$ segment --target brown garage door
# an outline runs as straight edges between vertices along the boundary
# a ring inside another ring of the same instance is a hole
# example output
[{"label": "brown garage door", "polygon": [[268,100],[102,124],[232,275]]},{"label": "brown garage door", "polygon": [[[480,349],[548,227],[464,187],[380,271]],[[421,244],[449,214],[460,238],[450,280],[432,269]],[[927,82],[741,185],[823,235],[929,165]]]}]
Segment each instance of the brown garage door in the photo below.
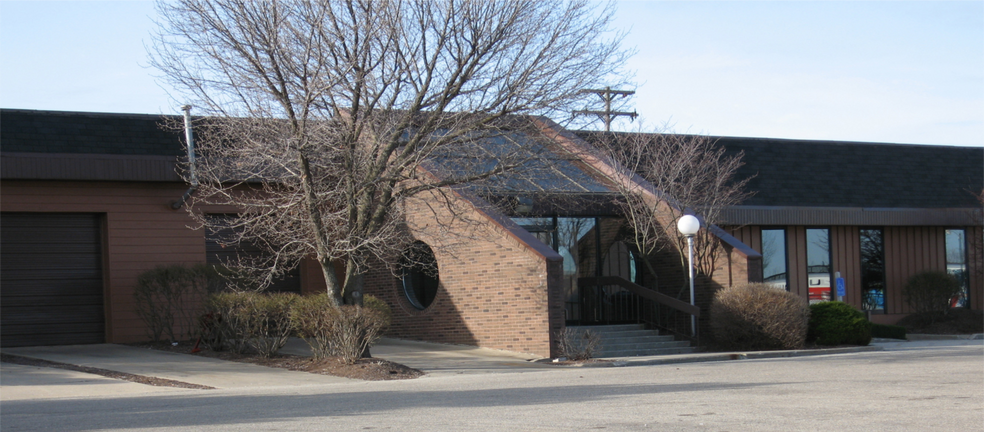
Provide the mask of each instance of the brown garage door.
[{"label": "brown garage door", "polygon": [[0,217],[0,344],[4,347],[101,343],[105,342],[105,322],[103,306],[103,285],[100,238],[100,215],[87,214],[2,213]]}]

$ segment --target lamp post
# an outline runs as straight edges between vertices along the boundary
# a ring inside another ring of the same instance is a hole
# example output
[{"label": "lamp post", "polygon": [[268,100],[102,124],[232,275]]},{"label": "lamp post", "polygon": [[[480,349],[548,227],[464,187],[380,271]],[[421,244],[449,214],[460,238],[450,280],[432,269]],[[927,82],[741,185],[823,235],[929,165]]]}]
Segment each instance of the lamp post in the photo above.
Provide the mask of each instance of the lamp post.
[{"label": "lamp post", "polygon": [[[691,305],[695,305],[694,273],[693,256],[693,239],[700,228],[700,222],[694,215],[684,215],[678,221],[677,227],[679,232],[686,237],[688,246],[688,271],[689,277],[690,299]],[[692,314],[691,318],[692,330],[692,336],[696,336],[696,318]]]}]

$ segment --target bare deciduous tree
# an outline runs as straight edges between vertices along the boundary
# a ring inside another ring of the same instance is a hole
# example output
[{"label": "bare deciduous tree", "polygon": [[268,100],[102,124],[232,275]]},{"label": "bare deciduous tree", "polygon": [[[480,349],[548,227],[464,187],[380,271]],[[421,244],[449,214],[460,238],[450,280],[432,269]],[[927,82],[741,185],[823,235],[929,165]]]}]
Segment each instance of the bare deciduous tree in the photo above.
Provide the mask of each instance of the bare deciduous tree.
[{"label": "bare deciduous tree", "polygon": [[[371,259],[393,264],[409,241],[401,213],[405,200],[421,193],[495,177],[522,165],[533,156],[525,143],[509,138],[525,126],[520,115],[564,115],[584,103],[581,91],[617,74],[627,55],[618,46],[620,35],[609,32],[612,7],[596,8],[587,1],[537,0],[494,1],[360,0],[318,1],[183,0],[158,3],[160,21],[150,59],[180,96],[196,107],[199,151],[198,188],[193,205],[225,206],[240,215],[229,222],[240,240],[248,240],[271,252],[256,267],[274,275],[305,257],[315,256],[322,268],[329,292],[337,303],[360,302],[363,276]],[[435,175],[435,168],[454,158],[454,168]],[[345,279],[335,277],[335,262],[345,263]],[[492,135],[498,144],[491,149],[478,142]],[[193,211],[205,226],[216,222]]]},{"label": "bare deciduous tree", "polygon": [[723,209],[738,204],[748,196],[744,189],[748,179],[738,179],[734,177],[741,164],[741,154],[730,156],[708,136],[661,133],[598,133],[593,140],[610,163],[626,177],[637,176],[649,184],[651,188],[628,182],[617,183],[620,199],[619,204],[634,235],[634,246],[643,256],[648,272],[657,275],[652,262],[657,253],[669,247],[678,249],[682,267],[686,265],[686,240],[676,232],[676,221],[685,214],[692,213],[701,217],[702,228],[694,239],[695,266],[699,272],[710,276],[715,268],[715,257],[720,244],[718,239],[707,227],[719,223]]}]

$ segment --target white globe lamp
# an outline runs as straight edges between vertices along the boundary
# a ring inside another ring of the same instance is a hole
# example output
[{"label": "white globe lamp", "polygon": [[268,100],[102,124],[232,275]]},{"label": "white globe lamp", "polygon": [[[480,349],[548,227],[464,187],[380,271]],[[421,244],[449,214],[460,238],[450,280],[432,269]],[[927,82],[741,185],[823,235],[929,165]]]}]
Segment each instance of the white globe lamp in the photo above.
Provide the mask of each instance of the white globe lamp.
[{"label": "white globe lamp", "polygon": [[[688,266],[690,297],[690,303],[695,306],[694,274],[693,255],[693,238],[700,229],[700,222],[694,215],[684,215],[678,221],[677,227],[679,232],[686,237],[688,246]],[[696,337],[696,317],[691,315],[692,332],[692,336]]]}]

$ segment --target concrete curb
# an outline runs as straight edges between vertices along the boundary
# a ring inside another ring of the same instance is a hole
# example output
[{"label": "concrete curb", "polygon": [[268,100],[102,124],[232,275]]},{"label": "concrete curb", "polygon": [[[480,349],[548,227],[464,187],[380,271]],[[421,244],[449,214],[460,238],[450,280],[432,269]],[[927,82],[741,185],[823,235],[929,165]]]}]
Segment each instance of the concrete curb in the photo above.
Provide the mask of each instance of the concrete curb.
[{"label": "concrete curb", "polygon": [[975,334],[955,335],[918,334],[907,334],[907,340],[912,341],[941,340],[984,340],[984,333],[979,333]]},{"label": "concrete curb", "polygon": [[734,360],[783,358],[839,354],[878,351],[884,351],[885,347],[877,346],[859,346],[857,347],[849,347],[822,349],[775,351],[715,353],[688,355],[676,355],[657,358],[637,358],[633,359],[627,358],[615,359],[610,363],[599,363],[584,365],[588,367],[614,367],[660,365],[703,362],[729,361]]}]

